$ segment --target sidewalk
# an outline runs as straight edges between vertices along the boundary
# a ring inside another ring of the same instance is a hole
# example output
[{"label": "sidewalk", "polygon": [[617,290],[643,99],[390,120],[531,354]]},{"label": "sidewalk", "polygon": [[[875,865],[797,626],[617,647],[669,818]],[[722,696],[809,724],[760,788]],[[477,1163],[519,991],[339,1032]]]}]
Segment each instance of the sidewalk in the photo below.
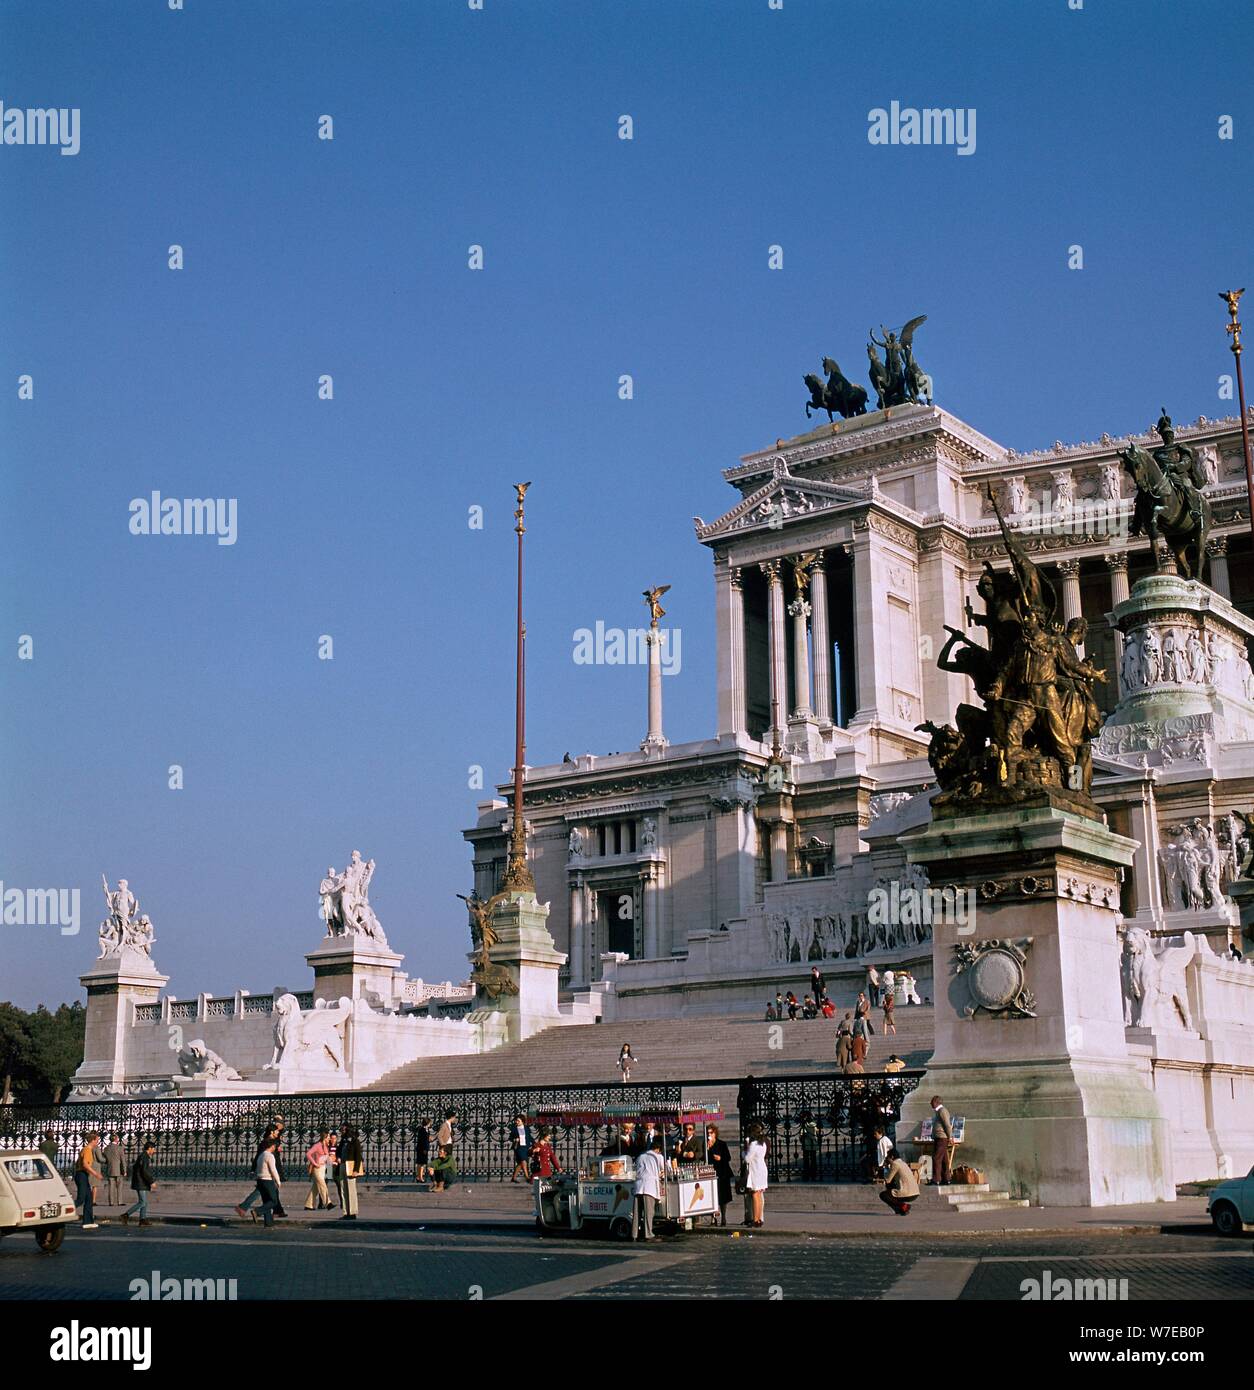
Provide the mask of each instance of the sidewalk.
[{"label": "sidewalk", "polygon": [[[906,1217],[898,1217],[880,1205],[871,1186],[812,1189],[794,1184],[767,1192],[765,1226],[751,1235],[801,1234],[818,1237],[864,1235],[934,1237],[1010,1234],[1034,1235],[1175,1234],[1210,1232],[1204,1197],[1186,1197],[1167,1203],[1100,1208],[1042,1207],[998,1209],[984,1213],[956,1212],[926,1194]],[[535,1229],[529,1188],[492,1184],[460,1184],[445,1194],[425,1191],[412,1184],[362,1185],[359,1189],[359,1220],[349,1223],[336,1211],[304,1211],[305,1183],[285,1186],[288,1216],[275,1224],[300,1229],[408,1231],[433,1228],[525,1233]],[[252,1228],[252,1219],[236,1217],[233,1207],[247,1192],[246,1184],[195,1185],[168,1184],[157,1188],[149,1213],[152,1224]],[[726,1230],[698,1227],[698,1231],[730,1237],[740,1230],[741,1202],[737,1198],[728,1210],[730,1224]],[[112,1227],[124,1209],[96,1206],[97,1220]]]}]

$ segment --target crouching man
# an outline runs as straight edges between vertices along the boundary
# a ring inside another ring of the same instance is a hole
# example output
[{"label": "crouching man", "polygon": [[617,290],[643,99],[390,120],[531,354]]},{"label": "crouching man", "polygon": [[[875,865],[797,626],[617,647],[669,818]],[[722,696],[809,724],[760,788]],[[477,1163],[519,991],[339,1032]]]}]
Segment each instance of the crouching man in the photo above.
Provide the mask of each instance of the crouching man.
[{"label": "crouching man", "polygon": [[878,1196],[900,1216],[909,1214],[912,1202],[918,1199],[920,1190],[915,1176],[895,1148],[891,1148],[889,1152],[885,1186]]}]

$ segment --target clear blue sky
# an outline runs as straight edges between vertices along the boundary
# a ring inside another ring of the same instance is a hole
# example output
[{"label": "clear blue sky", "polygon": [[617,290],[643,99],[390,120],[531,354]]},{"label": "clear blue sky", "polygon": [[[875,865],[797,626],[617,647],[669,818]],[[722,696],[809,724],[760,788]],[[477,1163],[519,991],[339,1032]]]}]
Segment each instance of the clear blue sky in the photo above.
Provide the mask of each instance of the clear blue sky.
[{"label": "clear blue sky", "polygon": [[[1215,381],[1227,369],[1220,288],[1253,283],[1251,8],[1225,3],[908,0],[891,7],[814,0],[624,3],[323,2],[49,3],[0,3],[0,101],[82,108],[81,153],[0,145],[0,508],[0,877],[7,887],[82,887],[83,934],[0,926],[0,995],[27,1004],[78,997],[77,975],[94,959],[100,872],[128,877],[157,928],[156,959],[178,993],[307,986],[321,872],[357,848],[379,861],[371,901],[413,975],[464,975],[469,854],[458,834],[485,793],[467,789],[469,766],[507,776],[512,739],[511,481],[529,478],[530,760],[634,747],[646,729],[641,669],[574,665],[575,628],[640,623],[645,583],[671,582],[667,618],[683,628],[683,673],[666,681],[666,733],[676,741],[713,732],[712,576],[690,518],[719,516],[735,498],[718,473],[744,452],[806,428],[800,377],[829,352],[861,377],[867,328],[928,313],[916,345],[944,407],[1020,450],[1147,427],[1163,403],[1180,419],[1227,414]],[[238,498],[239,542],[131,536],[128,502],[150,493]],[[892,102],[977,109],[977,152],[868,145],[867,111]],[[334,402],[316,399],[318,374],[334,374]],[[486,270],[467,270],[469,244],[485,246]],[[186,269],[166,269],[169,244],[185,246]],[[321,633],[335,637],[335,661],[316,660]],[[17,400],[19,374],[35,376],[34,401]],[[35,660],[17,660],[18,635],[34,636]],[[634,375],[635,400],[616,398],[620,373]],[[315,138],[321,114],[334,116],[334,142]],[[770,244],[784,246],[784,271],[767,271]],[[185,768],[185,790],[166,789],[170,764]],[[1235,117],[1235,141],[1216,138],[1221,114]],[[1066,269],[1070,244],[1084,246],[1085,269]],[[616,138],[620,114],[634,117],[634,141]]]}]

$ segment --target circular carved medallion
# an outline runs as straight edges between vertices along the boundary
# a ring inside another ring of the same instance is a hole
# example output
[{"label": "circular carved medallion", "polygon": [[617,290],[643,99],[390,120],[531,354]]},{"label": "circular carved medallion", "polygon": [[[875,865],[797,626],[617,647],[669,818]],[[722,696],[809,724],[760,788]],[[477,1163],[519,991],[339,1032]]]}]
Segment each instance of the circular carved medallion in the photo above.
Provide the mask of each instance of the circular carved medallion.
[{"label": "circular carved medallion", "polygon": [[1013,1005],[1024,986],[1025,978],[1021,964],[1010,952],[994,948],[983,953],[972,967],[969,979],[970,994],[977,1005],[989,1010],[1003,1010]]}]

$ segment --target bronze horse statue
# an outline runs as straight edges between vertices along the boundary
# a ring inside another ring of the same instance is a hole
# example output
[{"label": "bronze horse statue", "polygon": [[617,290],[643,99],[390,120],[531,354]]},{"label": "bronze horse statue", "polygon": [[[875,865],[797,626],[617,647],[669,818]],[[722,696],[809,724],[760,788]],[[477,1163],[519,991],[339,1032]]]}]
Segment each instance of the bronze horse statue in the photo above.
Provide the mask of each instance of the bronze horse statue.
[{"label": "bronze horse statue", "polygon": [[805,374],[804,381],[812,396],[805,406],[807,419],[815,409],[825,410],[831,422],[835,412],[845,418],[865,414],[868,396],[865,389],[844,377],[837,363],[829,357],[825,357],[822,364],[827,376],[826,383],[815,374]]},{"label": "bronze horse statue", "polygon": [[1206,542],[1211,523],[1211,506],[1198,488],[1192,488],[1172,471],[1163,468],[1153,454],[1132,442],[1119,456],[1136,485],[1137,491],[1130,531],[1134,535],[1147,535],[1154,550],[1157,564],[1157,543],[1161,536],[1174,556],[1180,574],[1187,579],[1202,580],[1206,558]]}]

